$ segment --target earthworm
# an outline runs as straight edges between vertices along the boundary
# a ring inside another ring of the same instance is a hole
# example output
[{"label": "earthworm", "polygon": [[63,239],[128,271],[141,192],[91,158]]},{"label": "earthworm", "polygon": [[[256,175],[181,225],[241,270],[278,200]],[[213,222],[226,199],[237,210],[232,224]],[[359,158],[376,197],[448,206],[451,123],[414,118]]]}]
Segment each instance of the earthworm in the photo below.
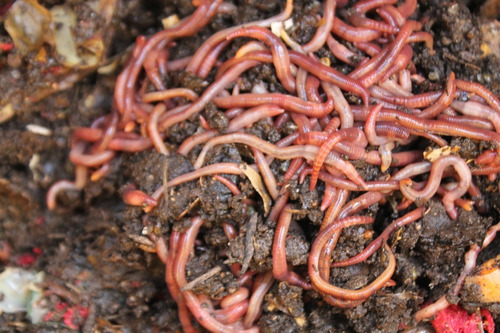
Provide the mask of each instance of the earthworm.
[{"label": "earthworm", "polygon": [[269,117],[273,117],[283,113],[284,109],[272,104],[262,104],[249,109],[241,113],[230,121],[226,131],[231,132],[237,131],[247,126],[250,126],[254,123],[263,118]]},{"label": "earthworm", "polygon": [[318,28],[315,34],[311,40],[307,44],[303,45],[303,51],[306,53],[315,52],[321,48],[325,43],[329,35],[334,23],[335,12],[336,6],[336,0],[326,0],[324,5],[323,12],[323,17],[321,20],[322,24]]},{"label": "earthworm", "polygon": [[144,191],[137,190],[133,184],[129,184],[124,191],[122,196],[122,200],[128,205],[145,207],[146,206],[155,207],[157,204],[157,200],[143,192]]},{"label": "earthworm", "polygon": [[318,90],[320,85],[320,80],[314,76],[309,74],[306,80],[306,90],[307,100],[319,103],[320,102],[322,101],[321,97]]},{"label": "earthworm", "polygon": [[[429,50],[430,55],[434,55],[435,53],[433,47],[433,37],[430,33],[421,31],[419,32],[415,32],[410,35],[407,40],[408,43],[420,42],[424,42],[426,46]],[[418,29],[421,27],[417,28]]]},{"label": "earthworm", "polygon": [[252,152],[254,156],[255,162],[262,176],[263,180],[270,195],[275,201],[278,196],[278,189],[275,178],[264,156],[260,151],[255,148],[251,147]]},{"label": "earthworm", "polygon": [[[365,105],[367,105],[369,100],[369,93],[363,85],[355,79],[354,79],[339,72],[333,68],[322,64],[321,62],[294,51],[289,51],[289,57],[292,63],[306,70],[310,73],[314,75],[319,79],[335,85],[342,89],[353,93],[361,97]],[[223,72],[229,67],[245,60],[249,61],[251,60],[263,62],[273,62],[273,57],[269,52],[261,51],[256,51],[245,55],[244,57],[239,59],[235,58],[230,59],[219,68],[218,75]]]},{"label": "earthworm", "polygon": [[332,263],[331,267],[341,267],[353,265],[362,262],[368,258],[374,253],[382,246],[383,242],[387,242],[390,236],[394,231],[419,219],[423,217],[426,207],[420,207],[414,210],[395,220],[385,228],[383,232],[374,240],[361,252],[354,256],[346,260],[336,262]]},{"label": "earthworm", "polygon": [[[202,64],[205,57],[217,44],[222,43],[230,32],[235,31],[240,28],[245,25],[241,25],[240,26],[232,27],[218,32],[213,35],[204,42],[197,51],[192,58],[186,69],[189,72],[196,74],[198,73],[199,67]],[[293,9],[293,0],[287,0],[285,8],[283,12],[273,17],[259,21],[252,22],[245,24],[246,25],[259,26],[265,27],[270,25],[272,22],[276,22],[283,21],[287,19],[291,16]]]},{"label": "earthworm", "polygon": [[[400,54],[398,54],[394,62],[392,67],[381,77],[380,81],[384,81],[390,78],[394,74],[404,72],[412,58],[413,54],[413,50],[411,46],[405,45],[402,50]],[[409,72],[408,74],[406,85],[404,89],[411,92],[411,81],[409,77]]]},{"label": "earthworm", "polygon": [[488,165],[486,166],[477,167],[472,169],[471,170],[472,175],[495,175],[500,172],[500,165]]},{"label": "earthworm", "polygon": [[191,60],[192,56],[188,56],[186,57],[174,60],[168,61],[166,67],[167,67],[167,71],[179,71],[185,69]]},{"label": "earthworm", "polygon": [[347,24],[335,16],[332,28],[332,32],[336,35],[346,40],[353,42],[369,42],[375,39],[381,35],[380,31],[369,29],[363,28],[353,27]]},{"label": "earthworm", "polygon": [[396,7],[399,12],[406,18],[407,18],[415,11],[417,4],[417,0],[405,0],[403,3]]},{"label": "earthworm", "polygon": [[228,44],[229,46],[230,41],[226,40],[224,40],[221,42],[212,49],[209,53],[205,55],[203,62],[199,68],[197,74],[197,76],[203,79],[205,79],[208,75],[216,62],[219,55],[226,47]]},{"label": "earthworm", "polygon": [[354,4],[352,8],[356,13],[360,14],[364,14],[369,11],[381,6],[394,4],[398,1],[396,0],[361,0]]},{"label": "earthworm", "polygon": [[381,159],[381,171],[384,172],[390,167],[392,160],[392,150],[394,147],[394,140],[389,140],[388,138],[384,138],[377,135],[375,129],[375,120],[383,105],[379,104],[371,110],[366,120],[364,130],[367,138],[372,145],[379,145],[379,151]]},{"label": "earthworm", "polygon": [[[122,114],[122,123],[128,123],[132,116],[132,109],[134,104],[133,99],[133,90],[143,64],[148,53],[156,48],[159,48],[168,43],[171,39],[191,35],[195,33],[205,26],[216,12],[222,0],[217,0],[213,1],[202,1],[193,14],[183,20],[175,27],[158,32],[145,42],[138,43],[139,47],[136,51],[136,55],[131,60],[125,71],[121,73],[117,81],[117,87],[115,91],[115,101],[119,110]],[[121,96],[118,92],[122,91]]]},{"label": "earthworm", "polygon": [[244,110],[244,108],[233,108],[226,110],[224,113],[227,119],[230,120],[231,120],[242,113]]},{"label": "earthworm", "polygon": [[234,57],[237,58],[241,58],[245,56],[247,54],[256,51],[267,51],[268,49],[263,43],[256,41],[251,41],[249,42],[240,47],[236,52]]},{"label": "earthworm", "polygon": [[274,280],[273,275],[271,270],[267,272],[258,275],[255,282],[249,302],[248,310],[243,319],[243,327],[250,328],[260,315],[261,311],[261,306],[265,295],[272,285]]},{"label": "earthworm", "polygon": [[362,98],[364,104],[367,105],[369,100],[369,93],[360,82],[349,77],[328,66],[323,65],[323,64],[297,52],[291,51],[290,56],[291,61],[298,66],[303,68],[321,80],[332,84],[339,87],[339,88],[353,93]]},{"label": "earthworm", "polygon": [[341,128],[345,129],[353,126],[354,119],[352,113],[350,106],[343,95],[339,87],[323,81],[321,84],[325,92],[330,99],[331,96],[334,100],[335,109],[338,113],[340,118],[341,124]]},{"label": "earthworm", "polygon": [[449,302],[446,300],[446,296],[442,296],[442,297],[432,304],[421,309],[415,313],[415,319],[417,322],[422,320],[423,319],[431,317],[440,311],[445,309],[449,306]]},{"label": "earthworm", "polygon": [[267,220],[273,222],[277,222],[280,214],[283,209],[287,205],[289,197],[289,193],[287,188],[286,186],[282,186],[280,190],[278,198],[275,201],[273,207],[270,212],[267,218]]},{"label": "earthworm", "polygon": [[[232,240],[237,237],[238,234],[235,227],[232,225],[228,223],[223,223],[223,229],[225,234],[228,239],[228,240]],[[235,195],[237,195],[236,193]]]},{"label": "earthworm", "polygon": [[494,125],[489,121],[484,119],[471,116],[452,116],[441,114],[436,117],[438,120],[442,120],[450,123],[454,123],[464,125],[468,125],[479,128],[487,130],[491,130],[490,131],[495,129]]},{"label": "earthworm", "polygon": [[343,218],[349,216],[369,207],[370,206],[384,199],[388,195],[381,192],[374,191],[372,192],[367,192],[352,200],[343,206],[339,214],[339,218]]},{"label": "earthworm", "polygon": [[437,101],[432,105],[425,109],[421,112],[417,114],[417,117],[422,118],[433,118],[451,104],[455,96],[456,87],[455,80],[455,75],[452,71],[448,79],[446,89]]},{"label": "earthworm", "polygon": [[164,155],[169,155],[169,151],[164,142],[158,130],[158,120],[161,115],[166,111],[166,106],[162,103],[158,103],[155,107],[151,113],[147,125],[148,132],[151,140],[157,151]]},{"label": "earthworm", "polygon": [[[373,57],[374,56],[381,51],[381,49],[379,45],[369,42],[353,42],[354,46],[360,50]],[[368,59],[364,59],[367,61],[368,61]]]},{"label": "earthworm", "polygon": [[[199,217],[191,218],[192,225],[182,234],[178,246],[178,252],[173,264],[174,276],[179,288],[182,288],[187,282],[186,278],[185,267],[189,257],[189,255],[193,248],[196,237],[201,226],[205,221]],[[238,328],[231,325],[225,325],[212,316],[211,312],[203,309],[201,304],[197,297],[190,291],[186,290],[181,292],[182,296],[185,298],[186,304],[193,315],[206,329],[215,332],[256,332],[256,327],[248,330],[239,330]],[[219,314],[224,313],[223,311],[218,311]]]},{"label": "earthworm", "polygon": [[328,34],[326,41],[328,47],[335,57],[346,63],[350,65],[354,65],[353,61],[350,59],[354,59],[357,55],[357,54],[348,49],[348,48],[339,42],[330,34]]},{"label": "earthworm", "polygon": [[333,132],[338,130],[339,126],[341,125],[341,121],[339,117],[335,117],[331,119],[330,118],[323,131],[329,134],[333,133]]},{"label": "earthworm", "polygon": [[306,133],[311,131],[311,125],[309,120],[307,116],[293,112],[290,112],[290,118],[291,116],[293,122],[297,125],[300,134],[301,133]]},{"label": "earthworm", "polygon": [[466,102],[456,101],[451,102],[451,107],[456,110],[465,115],[470,116],[476,117],[487,120],[492,123],[496,131],[500,133],[500,113],[493,109],[483,104],[477,102],[471,101]]},{"label": "earthworm", "polygon": [[[365,74],[359,78],[360,83],[366,87],[368,87],[375,83],[382,78],[382,77],[393,64],[398,56],[401,52],[405,46],[408,38],[415,28],[417,22],[409,20],[401,28],[393,42],[387,46],[387,53],[381,59],[376,62],[376,70],[373,70]],[[376,55],[372,60],[377,58]]]},{"label": "earthworm", "polygon": [[318,176],[320,169],[326,158],[329,153],[337,143],[343,140],[349,140],[354,139],[359,136],[359,129],[355,128],[346,128],[333,133],[328,137],[327,141],[324,142],[320,148],[314,160],[313,167],[313,172],[311,176],[310,187],[311,192],[315,187],[317,182]]},{"label": "earthworm", "polygon": [[478,95],[483,98],[486,102],[488,104],[498,112],[500,112],[500,100],[489,90],[485,87],[480,84],[475,82],[471,82],[457,79],[456,84],[457,89],[461,89]]},{"label": "earthworm", "polygon": [[[93,146],[91,150],[93,152],[101,152],[107,149],[110,142],[115,135],[116,134],[119,120],[118,112],[116,108],[112,107],[112,112],[110,116],[105,118],[106,123],[102,136],[100,136],[99,142],[96,142]],[[91,126],[95,125],[95,121]]]},{"label": "earthworm", "polygon": [[245,300],[249,297],[250,293],[248,289],[243,287],[240,287],[237,291],[223,298],[220,303],[221,308],[226,308],[233,305],[241,302]]},{"label": "earthworm", "polygon": [[[234,324],[244,316],[248,309],[249,303],[248,299],[245,299],[237,303],[224,307],[222,309],[210,311],[212,316],[217,321],[225,325]],[[230,295],[225,297],[226,298],[234,295]],[[222,302],[220,306],[222,307]],[[247,288],[242,288],[245,289]]]},{"label": "earthworm", "polygon": [[[464,257],[465,261],[465,265],[453,288],[450,292],[450,296],[458,296],[461,290],[466,277],[473,271],[476,265],[476,260],[479,253],[482,249],[476,244],[472,244],[470,249],[466,253]],[[447,308],[450,304],[445,296],[443,296],[435,302],[421,309],[415,313],[415,318],[418,322],[423,319],[431,317],[438,312],[443,310]]]},{"label": "earthworm", "polygon": [[406,69],[407,66],[405,66],[399,71],[398,80],[400,85],[406,90],[410,92],[412,91],[412,87],[411,74],[410,70]]},{"label": "earthworm", "polygon": [[269,30],[265,28],[256,26],[251,26],[249,27],[243,27],[231,32],[226,36],[226,40],[230,40],[239,37],[246,37],[255,38],[260,40],[270,47],[277,75],[283,86],[288,92],[295,93],[295,81],[290,69],[290,59],[288,50],[282,41]]},{"label": "earthworm", "polygon": [[307,101],[306,87],[306,83],[308,75],[307,71],[301,68],[300,67],[297,71],[296,78],[295,76],[296,84],[296,93],[299,98]]},{"label": "earthworm", "polygon": [[399,27],[393,26],[383,22],[373,20],[358,14],[354,14],[349,16],[349,21],[355,26],[368,29],[373,30],[379,31],[383,33],[395,34],[399,31]]},{"label": "earthworm", "polygon": [[180,293],[179,288],[175,280],[173,268],[173,264],[177,254],[178,250],[178,246],[181,236],[180,232],[172,231],[170,238],[169,246],[170,250],[167,256],[166,270],[165,277],[166,283],[170,293],[171,297],[176,301],[178,309],[178,316],[182,327],[185,332],[197,332],[192,325],[190,318],[190,314],[185,302],[184,297]]},{"label": "earthworm", "polygon": [[[108,162],[114,158],[115,152],[111,150],[107,150],[99,152],[88,154],[84,153],[86,146],[85,142],[79,142],[74,145],[70,152],[69,158],[72,163],[76,165],[81,165],[91,167],[99,166]],[[112,149],[110,142],[110,148]]]},{"label": "earthworm", "polygon": [[186,88],[172,88],[172,89],[150,92],[147,93],[142,96],[142,102],[149,103],[156,102],[179,97],[183,97],[188,99],[192,101],[196,100],[199,96],[193,90]]},{"label": "earthworm", "polygon": [[481,249],[482,250],[492,242],[495,238],[498,231],[500,231],[500,223],[498,223],[490,227],[486,233],[485,237],[482,244]]},{"label": "earthworm", "polygon": [[[117,151],[130,152],[137,152],[146,150],[153,147],[153,144],[151,138],[145,138],[129,139],[117,137],[111,140],[108,147],[109,149]],[[161,132],[160,136],[161,138],[165,135]]]},{"label": "earthworm", "polygon": [[454,201],[465,193],[466,193],[471,183],[471,172],[468,166],[464,160],[454,155],[447,155],[449,156],[444,156],[435,161],[432,165],[429,179],[424,189],[420,191],[416,191],[409,186],[412,180],[406,179],[400,181],[400,190],[405,196],[407,198],[413,201],[424,202],[431,198],[438,188],[443,172],[446,167],[451,166],[456,170],[460,177],[459,185],[453,190],[448,192],[443,198],[443,203],[447,212],[452,219],[455,220],[458,214],[454,205]]},{"label": "earthworm", "polygon": [[386,89],[388,91],[392,94],[396,96],[413,96],[413,94],[402,87],[394,80],[390,79],[388,79],[384,81],[379,81],[378,85],[382,88]]},{"label": "earthworm", "polygon": [[93,182],[95,182],[101,179],[107,175],[111,170],[111,166],[110,162],[109,162],[102,165],[90,175],[90,180]]},{"label": "earthworm", "polygon": [[241,192],[237,186],[231,181],[225,177],[224,177],[220,175],[213,175],[213,178],[219,181],[224,185],[231,191],[234,196],[240,195],[241,193]]},{"label": "earthworm", "polygon": [[364,130],[366,137],[371,145],[380,145],[385,144],[390,141],[386,138],[380,137],[376,134],[375,125],[376,118],[378,114],[382,108],[382,106],[383,105],[379,104],[373,108],[372,109],[369,113],[365,123]]},{"label": "earthworm", "polygon": [[[388,121],[392,121],[411,129],[430,132],[442,135],[459,136],[466,137],[471,139],[487,141],[492,141],[500,143],[500,135],[494,132],[478,128],[471,126],[452,123],[440,120],[426,119],[419,119],[419,118],[403,112],[389,109],[382,109],[379,114],[379,120]],[[355,120],[366,120],[367,112],[365,109],[353,106],[351,107]]]},{"label": "earthworm", "polygon": [[273,275],[276,279],[288,282],[290,284],[295,285],[307,290],[311,289],[311,285],[294,272],[289,270],[286,259],[285,243],[289,227],[292,217],[293,210],[291,205],[286,205],[281,212],[275,231],[272,254],[273,262]]},{"label": "earthworm", "polygon": [[[338,132],[329,133],[325,131],[321,132],[315,131],[311,131],[300,135],[296,138],[295,143],[300,145],[305,144],[312,144],[318,146],[320,146],[327,142],[331,136]],[[365,148],[368,143],[364,134],[359,128],[352,128],[350,129],[340,130],[338,131],[346,132],[350,133],[349,143],[358,147]]]},{"label": "earthworm", "polygon": [[200,168],[188,173],[183,174],[177,177],[172,179],[167,183],[167,188],[171,187],[176,186],[185,182],[197,179],[204,176],[215,174],[227,174],[242,175],[243,173],[239,167],[236,163],[216,163]]},{"label": "earthworm", "polygon": [[57,204],[57,194],[62,191],[71,190],[77,190],[81,189],[76,187],[74,182],[69,181],[65,180],[60,180],[52,185],[48,191],[46,197],[46,204],[49,210],[53,210],[56,208]]},{"label": "earthworm", "polygon": [[159,49],[155,48],[146,55],[144,60],[143,67],[150,82],[154,85],[157,90],[166,90],[165,84],[164,84],[160,75],[160,70],[162,70],[162,75],[166,76],[166,67],[162,64],[166,64],[166,59],[168,59],[169,51],[167,48]]},{"label": "earthworm", "polygon": [[216,137],[218,134],[217,130],[209,130],[191,136],[184,140],[177,150],[177,153],[183,155],[183,156],[187,156],[188,154],[195,146],[206,142],[212,138]]},{"label": "earthworm", "polygon": [[405,23],[406,19],[399,10],[395,7],[391,5],[387,5],[376,9],[376,11],[384,21],[385,21],[389,24],[395,26],[400,27]]},{"label": "earthworm", "polygon": [[235,96],[221,97],[214,97],[213,102],[219,107],[225,108],[240,107],[255,107],[263,104],[274,104],[281,108],[286,109],[284,110],[295,112],[309,116],[318,118],[330,113],[334,107],[334,103],[333,99],[329,99],[323,104],[311,102],[308,102],[293,96],[276,93],[260,94],[243,94]]},{"label": "earthworm", "polygon": [[[227,71],[216,81],[209,86],[200,97],[181,113],[174,113],[171,111],[165,112],[166,118],[161,123],[159,127],[160,131],[170,127],[172,125],[185,120],[194,114],[199,112],[204,108],[205,104],[211,100],[230,83],[234,81],[245,71],[257,65],[258,63],[254,61],[243,61]],[[239,95],[234,97],[240,97]]]},{"label": "earthworm", "polygon": [[322,202],[320,206],[320,211],[324,211],[334,202],[336,195],[336,188],[330,184],[325,184],[325,188],[323,197]]},{"label": "earthworm", "polygon": [[[343,178],[338,177],[327,172],[320,171],[319,178],[327,184],[331,185],[339,189],[345,189],[351,191],[359,191],[361,190],[359,186],[352,182]],[[399,183],[395,180],[388,180],[386,181],[366,181],[366,191],[391,191],[399,189]],[[303,178],[308,175],[312,173],[312,167],[307,167],[300,173],[301,182],[303,182]]]},{"label": "earthworm", "polygon": [[286,182],[292,179],[299,171],[305,164],[305,160],[302,158],[294,158],[290,163],[289,167],[283,177],[284,181],[285,182]]},{"label": "earthworm", "polygon": [[[231,133],[211,139],[203,148],[194,164],[195,169],[199,169],[203,165],[205,157],[209,150],[214,146],[219,144],[236,143],[240,143],[245,144],[260,150],[264,153],[283,160],[304,157],[310,160],[314,160],[319,149],[318,147],[307,145],[296,145],[289,147],[279,147],[257,137],[243,133]],[[324,160],[326,164],[334,166],[340,170],[351,180],[365,189],[365,183],[351,163],[342,159],[334,152],[329,152]]]},{"label": "earthworm", "polygon": [[337,231],[350,226],[373,223],[373,219],[369,217],[358,216],[340,219],[323,229],[316,238],[312,246],[308,262],[308,271],[314,289],[318,291],[341,299],[354,301],[366,299],[383,287],[390,278],[394,272],[396,264],[394,256],[389,246],[384,241],[384,249],[388,254],[389,262],[384,272],[373,281],[369,285],[357,290],[352,290],[340,288],[332,285],[322,279],[318,273],[318,262],[321,249],[332,235]]},{"label": "earthworm", "polygon": [[490,150],[485,150],[476,158],[475,163],[479,165],[482,164],[487,164],[494,163],[498,157],[498,153],[496,151]]},{"label": "earthworm", "polygon": [[384,95],[382,91],[381,92],[379,87],[375,85],[369,88],[372,94],[381,99],[388,102],[406,107],[407,108],[420,108],[428,106],[434,103],[439,99],[443,92],[439,91],[431,92],[427,92],[417,95],[405,97],[406,96],[394,96]]}]

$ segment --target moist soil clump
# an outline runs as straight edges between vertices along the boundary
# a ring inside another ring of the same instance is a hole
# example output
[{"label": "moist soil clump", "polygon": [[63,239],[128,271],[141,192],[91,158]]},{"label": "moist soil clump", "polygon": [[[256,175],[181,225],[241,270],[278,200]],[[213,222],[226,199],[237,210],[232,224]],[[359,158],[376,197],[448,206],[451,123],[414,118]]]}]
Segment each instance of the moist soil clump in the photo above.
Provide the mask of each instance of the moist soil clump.
[{"label": "moist soil clump", "polygon": [[[153,230],[167,236],[172,230],[183,231],[190,227],[189,212],[194,211],[206,220],[186,269],[187,281],[200,280],[191,287],[192,292],[219,299],[239,289],[230,265],[239,264],[252,271],[263,272],[272,269],[272,246],[276,221],[265,220],[263,211],[251,212],[247,201],[262,202],[261,198],[247,179],[231,175],[226,176],[242,191],[237,196],[213,177],[205,177],[168,189],[159,207],[146,217],[141,207],[125,206],[122,196],[130,184],[147,193],[152,193],[165,182],[193,170],[193,163],[201,148],[197,147],[186,157],[174,154],[165,156],[153,150],[139,153],[121,154],[110,163],[108,175],[96,182],[89,182],[82,191],[63,191],[58,197],[58,209],[48,211],[45,199],[49,186],[60,179],[74,179],[75,168],[68,159],[73,131],[109,114],[113,103],[113,86],[138,34],[151,35],[162,28],[161,19],[176,14],[182,18],[196,10],[190,0],[119,1],[112,20],[108,22],[79,0],[58,1],[40,0],[40,4],[47,8],[63,4],[73,10],[84,25],[75,28],[75,41],[83,43],[97,31],[102,32],[105,56],[99,69],[65,68],[59,66],[53,50],[47,43],[23,55],[16,49],[0,52],[0,108],[11,105],[15,116],[0,121],[0,268],[15,266],[45,273],[43,304],[49,311],[40,323],[32,324],[26,313],[0,314],[0,331],[33,332],[73,331],[132,332],[181,331],[176,304],[165,286],[165,266],[158,258],[147,235]],[[450,219],[441,202],[433,199],[427,202],[425,217],[395,232],[388,241],[396,255],[395,286],[381,290],[356,308],[342,309],[328,305],[319,294],[276,281],[265,296],[259,325],[262,332],[395,332],[411,328],[431,330],[426,324],[417,324],[412,316],[426,300],[434,301],[451,289],[464,266],[464,255],[473,243],[480,244],[488,228],[500,220],[500,200],[498,185],[475,176],[485,209],[460,210],[456,221]],[[425,73],[427,80],[416,86],[414,92],[443,89],[451,72],[460,73],[460,78],[478,82],[500,94],[499,57],[482,54],[481,5],[456,1],[420,0],[415,18],[429,17],[423,28],[434,36],[434,56],[420,43],[415,44],[413,60],[419,73]],[[299,274],[307,271],[307,257],[324,214],[319,207],[326,188],[322,182],[311,192],[307,177],[305,182],[290,181],[288,189],[295,213],[286,242],[287,260]],[[226,27],[272,16],[283,10],[283,2],[276,0],[227,1],[236,5],[236,12],[219,14],[196,36],[177,40],[169,59],[177,59],[190,55],[213,33]],[[344,230],[333,253],[334,260],[345,260],[360,252],[397,216],[393,207],[402,197],[388,197],[384,205],[373,205],[359,214],[375,217],[374,225],[353,227]],[[365,261],[349,268],[331,268],[331,284],[354,289],[373,281],[383,270],[387,261],[382,250]],[[315,34],[322,8],[319,2],[295,0],[293,39],[304,45]],[[241,78],[243,87],[262,85],[270,92],[285,92],[272,65],[263,64],[249,71]],[[252,152],[242,144],[218,145],[207,156],[205,165],[221,162],[252,163]],[[198,115],[168,129],[167,145],[173,151],[187,138],[195,134],[200,122]],[[202,93],[215,76],[215,70],[204,80],[193,75],[172,71],[166,80],[168,85],[183,87]],[[295,130],[291,122],[284,124],[281,134],[268,121],[260,121],[246,131],[274,143]],[[202,114],[213,128],[224,134],[229,121],[214,104],[208,104]],[[462,158],[472,159],[489,147],[484,143],[454,138],[451,146],[459,146]],[[359,161],[355,165],[364,180],[376,180],[385,177],[380,169]],[[350,69],[325,48],[317,52],[341,72]],[[478,265],[498,255],[500,242],[496,242],[479,255]],[[271,170],[279,182],[288,168],[288,162],[274,160]],[[467,289],[461,301],[472,308],[478,304],[475,289]],[[240,233],[230,240],[224,231],[225,222],[235,227]],[[495,304],[489,306],[498,328],[500,324],[500,312]],[[0,29],[0,43],[12,43],[3,25]],[[205,279],[202,275],[215,268],[221,268],[218,273]],[[221,60],[233,56],[238,47],[232,46]],[[248,222],[254,213],[258,216],[253,225]],[[5,21],[5,14],[0,4],[0,19]],[[430,142],[423,140],[419,144],[428,146]]]}]

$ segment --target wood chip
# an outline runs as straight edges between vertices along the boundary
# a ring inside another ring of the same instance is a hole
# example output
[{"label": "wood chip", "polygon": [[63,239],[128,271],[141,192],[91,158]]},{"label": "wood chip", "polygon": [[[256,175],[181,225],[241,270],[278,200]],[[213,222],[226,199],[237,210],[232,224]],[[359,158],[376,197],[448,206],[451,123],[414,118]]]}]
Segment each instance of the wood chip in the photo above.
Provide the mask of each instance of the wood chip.
[{"label": "wood chip", "polygon": [[248,269],[251,261],[253,257],[255,248],[254,247],[254,236],[256,231],[256,227],[258,222],[258,213],[253,213],[246,225],[245,242],[245,252],[240,273],[240,274],[244,274]]},{"label": "wood chip", "polygon": [[181,288],[180,289],[181,292],[185,291],[189,291],[199,284],[207,280],[213,276],[217,274],[222,270],[221,266],[216,266],[207,272],[198,277],[185,285]]},{"label": "wood chip", "polygon": [[0,109],[0,124],[7,121],[13,117],[14,115],[14,111],[11,104],[9,103]]}]

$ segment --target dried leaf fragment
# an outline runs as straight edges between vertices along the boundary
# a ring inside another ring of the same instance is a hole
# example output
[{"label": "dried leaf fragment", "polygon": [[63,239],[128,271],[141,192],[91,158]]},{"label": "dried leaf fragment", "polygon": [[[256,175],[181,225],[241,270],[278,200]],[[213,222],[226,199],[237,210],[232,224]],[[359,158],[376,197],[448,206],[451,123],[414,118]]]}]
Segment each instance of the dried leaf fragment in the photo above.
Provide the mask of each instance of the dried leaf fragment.
[{"label": "dried leaf fragment", "polygon": [[267,215],[269,212],[271,204],[271,199],[266,190],[262,179],[259,173],[252,168],[246,163],[243,163],[238,166],[250,181],[252,185],[259,194],[263,201],[265,214]]},{"label": "dried leaf fragment", "polygon": [[423,154],[423,155],[425,159],[431,161],[429,162],[433,162],[435,161],[441,157],[451,155],[457,155],[460,148],[459,146],[452,147],[448,146],[444,146],[436,149],[432,149],[428,148]]}]

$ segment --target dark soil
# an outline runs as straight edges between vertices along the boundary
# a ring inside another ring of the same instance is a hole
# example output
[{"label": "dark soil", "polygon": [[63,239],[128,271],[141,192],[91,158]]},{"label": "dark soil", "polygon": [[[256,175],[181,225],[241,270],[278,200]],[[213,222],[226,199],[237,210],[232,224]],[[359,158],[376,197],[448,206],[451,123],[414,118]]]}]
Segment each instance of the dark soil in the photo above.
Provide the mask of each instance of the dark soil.
[{"label": "dark soil", "polygon": [[[164,266],[155,255],[140,248],[145,227],[159,227],[166,236],[172,229],[183,230],[189,226],[189,213],[196,213],[206,219],[194,257],[186,266],[189,281],[217,266],[223,267],[221,272],[196,287],[193,291],[219,298],[236,291],[236,284],[227,262],[245,262],[247,223],[251,214],[242,200],[249,198],[257,202],[261,200],[247,179],[228,176],[243,192],[235,197],[225,186],[209,177],[170,189],[166,200],[145,219],[142,209],[126,206],[120,198],[125,186],[132,183],[149,194],[163,183],[165,167],[168,180],[191,170],[198,149],[188,159],[178,156],[165,157],[153,151],[121,155],[113,161],[110,174],[98,182],[89,182],[82,192],[68,191],[59,195],[57,211],[48,211],[45,202],[46,190],[57,180],[74,178],[74,168],[68,159],[71,130],[79,126],[87,126],[111,109],[114,82],[138,34],[150,35],[161,28],[161,19],[176,13],[182,18],[194,10],[190,0],[119,1],[114,20],[106,26],[81,0],[40,0],[46,8],[63,3],[73,8],[79,20],[91,23],[77,29],[76,37],[82,39],[100,30],[108,37],[104,64],[115,64],[116,68],[106,72],[91,70],[60,70],[49,45],[41,46],[47,53],[47,61],[39,62],[39,49],[22,56],[15,48],[9,52],[0,51],[0,108],[11,104],[15,112],[13,119],[0,123],[0,249],[11,249],[0,266],[21,266],[45,273],[46,306],[55,313],[51,320],[34,325],[21,313],[0,315],[0,331],[38,332],[71,331],[55,308],[61,303],[85,308],[89,314],[73,321],[82,332],[133,332],[180,331],[175,302],[169,296],[164,280]],[[356,308],[345,310],[330,307],[316,294],[276,281],[266,296],[259,324],[263,332],[390,332],[416,327],[412,316],[424,301],[437,299],[453,286],[464,265],[464,254],[472,243],[481,243],[487,229],[500,219],[500,201],[498,187],[479,177],[476,181],[484,195],[488,212],[461,211],[456,221],[450,220],[440,201],[427,202],[428,211],[423,219],[404,228],[390,239],[397,257],[396,286],[384,289]],[[431,56],[425,46],[414,45],[414,60],[418,71],[428,78],[417,90],[440,90],[452,70],[458,78],[480,82],[498,94],[500,90],[500,60],[492,55],[482,57],[481,6],[472,1],[423,0],[414,17],[430,17],[425,29],[434,35],[436,55]],[[311,193],[307,181],[303,184],[291,183],[289,190],[294,206],[301,211],[290,231],[286,245],[288,262],[305,269],[310,244],[323,217],[319,208],[324,189],[320,183]],[[273,15],[281,11],[282,0],[235,0],[239,10],[233,15],[219,14],[197,35],[177,42],[169,58],[176,59],[193,53],[208,35],[225,27]],[[389,198],[386,205],[374,205],[362,213],[376,217],[374,225],[350,228],[344,231],[333,255],[340,260],[356,254],[369,243],[365,232],[380,233],[398,214],[390,207],[396,198]],[[264,271],[271,269],[271,252],[275,223],[264,219],[263,211],[257,211],[253,237],[254,254],[248,264],[251,270]],[[361,264],[332,270],[332,283],[352,289],[374,279],[385,267],[380,252]],[[321,7],[317,2],[295,0],[294,19],[297,27],[291,36],[300,43],[307,42],[314,33]],[[251,162],[251,155],[245,146],[227,145],[212,150],[205,163],[228,162]],[[272,66],[262,65],[246,73],[243,82],[250,87],[262,80],[269,91],[283,91]],[[176,146],[196,131],[199,121],[197,117],[168,129],[169,145]],[[172,72],[168,79],[170,84],[202,91],[210,81]],[[279,133],[265,122],[260,122],[248,131],[274,143],[287,133]],[[228,120],[211,104],[202,114],[222,133]],[[455,140],[463,157],[474,158],[482,145],[469,140]],[[479,264],[500,253],[500,242],[496,241],[479,256]],[[361,164],[357,166],[364,179],[375,179],[381,175],[379,169]],[[221,223],[230,223],[240,230],[239,236],[228,243]],[[272,163],[273,171],[279,180],[287,169],[287,162]],[[50,129],[50,135],[42,135],[26,130],[31,123]],[[318,51],[342,71],[350,68],[338,63],[327,49]],[[489,306],[500,327],[500,306]],[[12,42],[2,25],[0,29],[0,42]],[[70,82],[67,87],[54,88],[53,82]],[[416,329],[433,331],[425,323]]]}]

